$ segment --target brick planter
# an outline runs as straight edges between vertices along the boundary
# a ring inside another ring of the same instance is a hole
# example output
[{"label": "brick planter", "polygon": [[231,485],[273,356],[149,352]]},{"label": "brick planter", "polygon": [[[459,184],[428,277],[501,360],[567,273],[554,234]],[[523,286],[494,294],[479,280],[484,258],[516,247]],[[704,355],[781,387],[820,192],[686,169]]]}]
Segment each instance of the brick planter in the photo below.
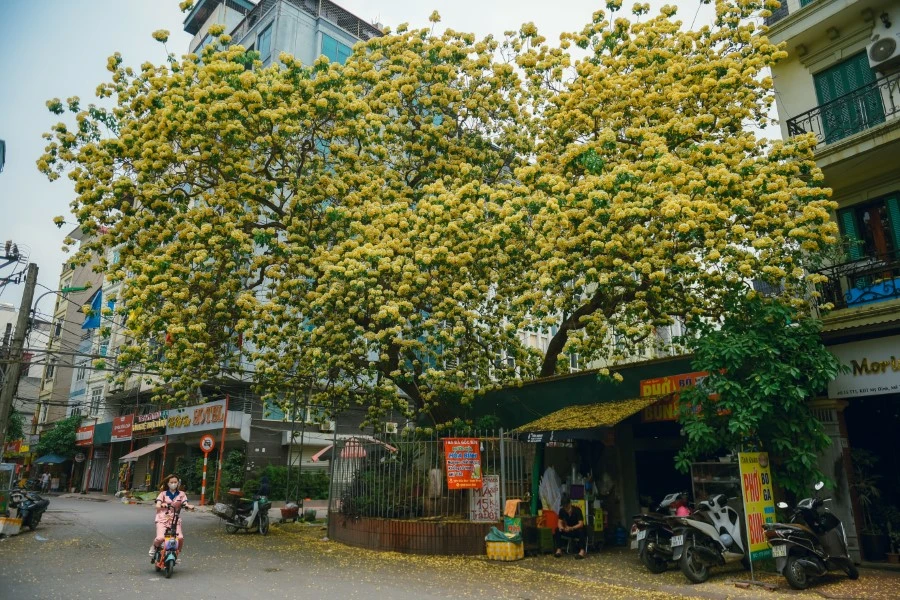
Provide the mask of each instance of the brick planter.
[{"label": "brick planter", "polygon": [[328,522],[328,534],[331,539],[352,546],[374,550],[426,555],[485,555],[484,539],[492,526],[499,526],[499,523],[444,522],[426,521],[412,521],[362,517],[353,518],[330,512]]}]

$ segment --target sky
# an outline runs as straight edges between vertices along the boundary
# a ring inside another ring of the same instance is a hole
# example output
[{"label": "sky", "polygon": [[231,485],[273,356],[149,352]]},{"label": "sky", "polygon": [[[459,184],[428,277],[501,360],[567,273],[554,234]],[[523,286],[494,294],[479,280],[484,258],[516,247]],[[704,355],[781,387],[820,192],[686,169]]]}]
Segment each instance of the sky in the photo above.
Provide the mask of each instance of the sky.
[{"label": "sky", "polygon": [[[83,105],[93,101],[96,85],[107,80],[106,59],[116,51],[122,53],[126,65],[137,67],[144,61],[161,62],[166,58],[164,48],[150,36],[154,30],[169,29],[168,49],[178,54],[186,51],[191,37],[182,30],[183,16],[176,0],[0,0],[0,91],[0,139],[6,140],[6,164],[0,176],[0,244],[11,238],[28,260],[39,265],[39,283],[56,290],[62,265],[67,255],[61,250],[63,237],[75,226],[68,224],[59,230],[52,222],[53,216],[62,215],[74,223],[68,207],[74,194],[71,181],[64,177],[50,183],[34,166],[46,144],[41,135],[60,119],[46,110],[46,100],[79,96]],[[428,17],[434,9],[442,15],[441,27],[498,37],[526,22],[534,22],[549,40],[556,40],[562,31],[579,31],[595,11],[603,6],[603,0],[335,0],[338,4],[365,20],[395,26],[406,21],[413,27],[429,26]],[[679,17],[687,23],[709,21],[710,9],[707,5],[698,11],[700,0],[668,0],[679,6]],[[8,285],[0,289],[0,302],[19,304],[23,286]],[[0,277],[12,274],[9,267],[0,270]],[[657,0],[650,3],[655,8],[665,3]]]}]

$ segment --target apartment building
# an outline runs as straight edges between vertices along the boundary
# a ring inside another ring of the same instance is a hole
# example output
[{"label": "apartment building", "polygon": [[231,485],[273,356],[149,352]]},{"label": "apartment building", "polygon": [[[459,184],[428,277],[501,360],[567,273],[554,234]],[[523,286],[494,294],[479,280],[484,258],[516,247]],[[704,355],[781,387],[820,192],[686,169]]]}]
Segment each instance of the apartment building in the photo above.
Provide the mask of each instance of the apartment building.
[{"label": "apartment building", "polygon": [[[836,484],[834,509],[847,523],[851,547],[867,560],[883,560],[889,525],[898,532],[897,509],[900,504],[900,483],[893,474],[893,458],[900,450],[896,433],[900,423],[900,365],[894,357],[900,355],[900,119],[900,3],[895,0],[787,0],[766,20],[772,41],[785,43],[789,57],[773,69],[777,108],[784,137],[813,133],[817,139],[815,158],[839,207],[834,215],[842,235],[842,248],[821,273],[828,279],[820,288],[822,303],[831,303],[835,309],[823,315],[825,344],[849,369],[829,385],[827,396],[815,401],[815,413],[825,424],[833,441],[831,449],[820,459],[820,465]],[[879,491],[873,496],[870,485]]]}]

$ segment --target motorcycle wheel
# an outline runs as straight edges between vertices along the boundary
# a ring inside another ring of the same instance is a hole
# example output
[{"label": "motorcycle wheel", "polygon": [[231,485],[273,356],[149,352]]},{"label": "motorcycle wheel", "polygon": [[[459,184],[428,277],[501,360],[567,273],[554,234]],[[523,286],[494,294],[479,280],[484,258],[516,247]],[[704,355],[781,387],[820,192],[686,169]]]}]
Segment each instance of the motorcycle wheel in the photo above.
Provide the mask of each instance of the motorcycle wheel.
[{"label": "motorcycle wheel", "polygon": [[226,533],[232,534],[236,533],[239,529],[238,527],[230,524],[226,522],[224,526]]},{"label": "motorcycle wheel", "polygon": [[809,578],[806,572],[798,561],[800,557],[794,556],[789,556],[784,569],[784,575],[792,588],[799,590],[805,590],[809,585]]},{"label": "motorcycle wheel", "polygon": [[745,571],[750,571],[751,569],[751,560],[748,555],[745,554],[741,559],[741,563]]},{"label": "motorcycle wheel", "polygon": [[174,570],[174,563],[171,562],[166,565],[165,570],[165,576],[168,580],[171,576]]},{"label": "motorcycle wheel", "polygon": [[693,540],[686,540],[679,563],[680,570],[689,581],[694,584],[703,583],[708,580],[710,573],[709,566],[694,560],[694,548],[695,544]]},{"label": "motorcycle wheel", "polygon": [[37,530],[36,529],[40,521],[40,516],[36,516],[34,517],[33,517],[29,524],[29,527],[31,531]]},{"label": "motorcycle wheel", "polygon": [[853,580],[857,580],[859,577],[859,571],[855,565],[851,564],[845,570],[846,573],[849,579]]},{"label": "motorcycle wheel", "polygon": [[666,560],[653,555],[644,547],[640,553],[640,558],[645,567],[652,573],[657,574],[665,572],[668,568],[668,564]]},{"label": "motorcycle wheel", "polygon": [[259,526],[259,533],[264,536],[268,534],[269,530],[269,520],[267,515],[260,515]]}]

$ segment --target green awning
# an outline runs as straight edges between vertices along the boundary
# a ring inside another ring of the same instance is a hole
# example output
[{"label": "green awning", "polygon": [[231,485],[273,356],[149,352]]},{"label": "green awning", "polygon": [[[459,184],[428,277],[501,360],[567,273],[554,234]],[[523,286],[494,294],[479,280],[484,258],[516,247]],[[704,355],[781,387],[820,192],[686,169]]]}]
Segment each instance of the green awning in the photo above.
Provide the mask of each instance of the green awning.
[{"label": "green awning", "polygon": [[109,444],[111,440],[112,423],[110,420],[109,422],[97,423],[94,428],[93,441],[93,446],[96,447]]},{"label": "green awning", "polygon": [[615,400],[593,404],[575,405],[561,409],[515,429],[515,433],[529,433],[559,431],[588,430],[613,427],[624,420],[659,401],[663,396]]}]

